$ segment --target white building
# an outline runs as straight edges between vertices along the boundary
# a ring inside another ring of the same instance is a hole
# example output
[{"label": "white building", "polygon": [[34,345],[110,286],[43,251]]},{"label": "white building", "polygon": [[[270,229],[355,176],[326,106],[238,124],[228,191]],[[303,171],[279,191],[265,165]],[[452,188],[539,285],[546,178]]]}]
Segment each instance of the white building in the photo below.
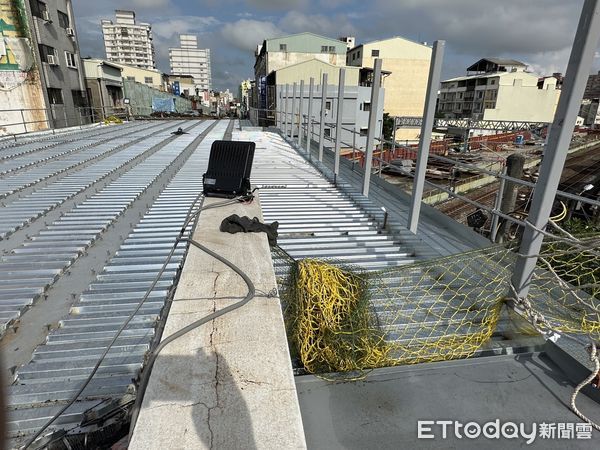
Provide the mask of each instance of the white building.
[{"label": "white building", "polygon": [[339,37],[339,40],[347,44],[347,50],[350,50],[355,47],[355,37],[353,36],[346,36],[344,37]]},{"label": "white building", "polygon": [[[326,102],[326,124],[334,123],[337,119],[338,87],[340,67],[313,58],[313,60],[306,61],[274,71],[269,75],[276,87],[277,108],[282,112],[285,108],[285,90],[288,85],[288,99],[287,106],[291,112],[293,93],[293,82],[297,85],[295,106],[294,111],[296,123],[293,132],[296,137],[298,132],[297,123],[299,111],[299,100],[300,96],[299,87],[300,81],[304,81],[303,104],[302,114],[308,114],[309,84],[311,77],[315,79],[315,83],[312,110],[312,119],[320,122],[320,115],[322,98],[321,75],[327,72],[328,82]],[[359,85],[360,67],[346,67],[342,123],[342,149],[351,149],[353,142],[357,149],[365,150],[369,117],[371,109],[371,87]],[[381,87],[379,95],[378,108],[376,115],[376,124],[375,137],[380,138],[382,129],[385,94],[385,87]],[[325,147],[333,147],[333,141],[327,138],[335,136],[335,129],[327,124],[324,128]],[[313,139],[317,140],[319,127],[315,125]],[[351,130],[356,130],[354,138]]]},{"label": "white building", "polygon": [[479,61],[467,69],[467,75],[443,81],[441,85],[437,114],[447,118],[469,118],[485,120],[511,121],[552,122],[560,94],[555,77],[544,78],[542,83],[538,84],[539,76],[526,72],[527,66],[519,61],[488,58]]},{"label": "white building", "polygon": [[136,23],[135,18],[135,14],[133,11],[115,10],[116,20],[114,23],[110,20],[105,19],[101,21],[105,47],[106,57],[109,61],[136,66],[148,69],[155,69],[155,56],[151,25],[146,23]]},{"label": "white building", "polygon": [[199,49],[196,36],[192,35],[180,34],[180,48],[170,48],[169,53],[171,73],[175,75],[191,75],[198,90],[210,90],[212,85],[210,51],[210,49]]}]

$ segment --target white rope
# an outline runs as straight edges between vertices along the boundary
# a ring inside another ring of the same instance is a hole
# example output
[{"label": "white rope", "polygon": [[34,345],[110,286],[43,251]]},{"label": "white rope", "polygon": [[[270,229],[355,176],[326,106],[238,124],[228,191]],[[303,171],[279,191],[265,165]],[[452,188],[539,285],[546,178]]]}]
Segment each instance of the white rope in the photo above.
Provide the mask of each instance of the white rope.
[{"label": "white rope", "polygon": [[598,431],[600,431],[600,426],[594,422],[582,413],[579,410],[576,405],[576,398],[582,388],[590,384],[598,375],[600,371],[600,361],[598,358],[596,344],[592,340],[591,347],[590,356],[590,360],[594,365],[594,369],[591,374],[576,387],[571,397],[570,407],[573,412],[581,419],[589,424]]},{"label": "white rope", "polygon": [[[555,333],[567,339],[572,340],[585,347],[589,344],[574,336],[557,332],[541,313],[537,312],[531,305],[528,299],[519,297],[516,289],[511,281],[510,288],[515,301],[520,308],[522,308],[526,318],[539,333],[545,336]],[[571,397],[570,408],[578,417],[598,431],[600,431],[600,426],[582,413],[576,406],[576,400],[577,396],[583,387],[587,386],[597,377],[600,372],[600,361],[597,354],[597,350],[595,342],[590,337],[590,360],[594,365],[594,369],[587,378],[577,385]]]}]

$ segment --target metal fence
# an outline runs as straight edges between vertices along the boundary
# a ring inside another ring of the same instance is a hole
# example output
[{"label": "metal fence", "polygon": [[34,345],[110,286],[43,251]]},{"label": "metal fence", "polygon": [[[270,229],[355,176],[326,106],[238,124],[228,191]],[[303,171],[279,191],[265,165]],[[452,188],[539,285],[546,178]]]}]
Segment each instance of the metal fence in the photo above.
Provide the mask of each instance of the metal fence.
[{"label": "metal fence", "polygon": [[[554,122],[551,126],[537,182],[532,182],[512,177],[499,171],[490,170],[430,153],[431,136],[434,124],[434,114],[445,43],[437,40],[434,44],[415,170],[405,174],[414,178],[407,225],[410,231],[417,233],[425,186],[447,194],[490,214],[494,221],[490,235],[494,239],[502,221],[521,227],[521,245],[512,280],[519,297],[526,296],[544,237],[544,229],[549,225],[554,203],[561,199],[586,205],[598,211],[600,200],[558,190],[560,175],[563,169],[575,126],[577,114],[593,58],[595,46],[600,36],[600,7],[597,0],[587,0],[583,11]],[[380,86],[381,60],[375,58],[373,83],[371,89],[371,109],[365,149],[357,147],[354,143],[342,142],[340,137],[342,128],[356,136],[357,130],[341,127],[341,123],[330,123],[326,121],[326,102],[322,100],[320,113],[311,111],[314,80],[310,80],[308,108],[306,114],[302,96],[297,100],[301,103],[296,111],[295,104],[296,96],[290,97],[291,88],[287,85],[276,110],[249,109],[249,119],[257,126],[261,117],[271,115],[284,137],[310,158],[314,154],[323,163],[326,140],[332,143],[331,162],[334,182],[339,174],[342,144],[345,148],[351,148],[354,161],[357,154],[363,159],[363,172],[362,194],[368,197],[373,172],[381,174],[385,162],[378,150],[386,144],[396,148],[397,144],[377,137],[375,117]],[[527,186],[533,190],[528,216],[524,218],[515,216],[500,210],[501,197],[492,208],[426,179],[426,169],[429,158],[437,159],[469,170],[477,174],[491,176],[504,183],[511,183],[515,186]],[[343,99],[343,69],[341,69],[338,94]],[[337,118],[343,116],[343,102],[338,102]],[[331,129],[330,137],[324,134],[325,127]],[[326,86],[327,80],[325,75],[321,83]]]}]

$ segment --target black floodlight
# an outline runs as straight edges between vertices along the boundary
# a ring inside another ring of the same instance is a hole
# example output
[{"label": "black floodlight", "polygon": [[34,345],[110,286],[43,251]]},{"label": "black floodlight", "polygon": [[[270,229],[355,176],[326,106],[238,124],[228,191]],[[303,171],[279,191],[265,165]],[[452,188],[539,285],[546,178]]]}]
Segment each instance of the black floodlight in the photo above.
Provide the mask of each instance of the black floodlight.
[{"label": "black floodlight", "polygon": [[477,229],[482,227],[487,221],[488,217],[481,209],[477,209],[476,211],[472,213],[467,216],[467,222],[468,226]]},{"label": "black floodlight", "polygon": [[255,142],[239,141],[226,141],[214,141],[211,148],[207,172],[203,176],[203,191],[205,196],[210,197],[215,197],[232,198],[249,194],[251,190],[250,181],[250,177],[255,147]]}]

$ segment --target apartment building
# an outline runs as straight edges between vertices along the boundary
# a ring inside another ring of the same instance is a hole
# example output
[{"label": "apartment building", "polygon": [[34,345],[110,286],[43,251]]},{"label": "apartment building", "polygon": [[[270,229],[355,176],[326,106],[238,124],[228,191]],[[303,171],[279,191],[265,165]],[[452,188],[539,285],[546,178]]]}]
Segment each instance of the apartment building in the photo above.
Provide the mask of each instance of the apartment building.
[{"label": "apartment building", "polygon": [[87,88],[87,95],[90,105],[93,109],[94,113],[94,117],[104,117],[113,113],[113,109],[124,106],[123,99],[123,79],[121,73],[121,68],[116,64],[104,60],[92,58],[87,58],[82,60]]},{"label": "apartment building", "polygon": [[556,77],[543,78],[540,84],[538,75],[526,71],[527,67],[524,63],[510,59],[484,58],[467,68],[467,75],[446,80],[441,83],[437,114],[447,118],[468,118],[488,120],[552,122],[560,94]]},{"label": "apartment building", "polygon": [[584,95],[583,99],[596,99],[600,98],[600,70],[598,74],[594,74],[589,76]]},{"label": "apartment building", "polygon": [[343,37],[339,37],[338,39],[342,42],[346,43],[347,49],[348,50],[350,50],[355,47],[355,37],[353,36],[345,36]]},{"label": "apartment building", "polygon": [[122,10],[115,10],[115,23],[111,20],[103,19],[101,23],[104,39],[106,57],[109,61],[126,64],[148,69],[155,69],[155,55],[151,25],[147,23],[136,23],[135,12]]},{"label": "apartment building", "polygon": [[309,60],[316,59],[335,66],[344,66],[346,61],[345,57],[347,49],[346,43],[339,40],[318,35],[313,33],[306,32],[287,36],[265,40],[256,50],[254,67],[256,84],[255,88],[257,92],[252,95],[255,102],[252,106],[261,109],[261,122],[266,123],[273,120],[272,114],[265,112],[269,104],[274,104],[275,100],[272,95],[267,92],[267,77],[270,73],[279,69]]},{"label": "apartment building", "polygon": [[177,75],[192,75],[196,89],[202,90],[212,90],[211,62],[210,49],[199,49],[196,35],[180,34],[180,48],[169,48],[170,69],[172,74]]},{"label": "apartment building", "polygon": [[[293,88],[293,82],[297,87],[295,95],[296,99],[294,113],[299,115],[300,82],[304,81],[304,89],[303,96],[304,102],[303,115],[308,113],[309,86],[311,76],[315,83],[313,99],[313,120],[320,120],[321,103],[323,98],[322,79],[323,74],[327,74],[326,117],[326,122],[331,123],[337,121],[337,109],[339,76],[341,67],[319,60],[315,58],[272,71],[267,78],[268,91],[273,90],[276,100],[273,109],[283,110],[285,102],[285,89],[288,85],[288,108],[292,108]],[[365,150],[369,117],[371,109],[371,86],[360,85],[361,74],[365,69],[357,67],[345,67],[344,92],[342,124],[342,148],[350,148],[353,142],[357,148]],[[386,93],[384,88],[380,90],[378,108],[376,112],[377,124],[375,137],[379,138],[382,130],[383,108]],[[335,135],[335,131],[327,124],[324,128],[324,134],[326,138]],[[333,147],[333,141],[326,139],[325,147]],[[315,126],[314,132],[319,134],[319,127]],[[297,135],[297,124],[293,132]],[[352,130],[358,132],[354,136]]]},{"label": "apartment building", "polygon": [[127,64],[112,63],[120,68],[121,68],[122,78],[126,80],[140,83],[157,90],[166,91],[166,87],[165,76],[161,71],[154,69],[143,68]]},{"label": "apartment building", "polygon": [[50,127],[61,127],[79,125],[84,119],[80,107],[87,106],[85,86],[71,0],[30,0],[26,2],[2,2],[0,13],[0,29],[3,39],[0,48],[0,107],[0,123],[7,124],[0,133],[8,133],[33,131]]},{"label": "apartment building", "polygon": [[[347,65],[368,68],[374,68],[374,61],[377,57],[382,60],[382,70],[388,73],[385,79],[386,94],[385,98],[384,111],[393,117],[408,116],[419,116],[423,115],[432,50],[428,45],[412,41],[402,37],[392,37],[392,38],[374,41],[356,46],[347,52]],[[397,131],[396,138],[400,140],[417,140],[420,133],[419,129],[402,128]]]}]

